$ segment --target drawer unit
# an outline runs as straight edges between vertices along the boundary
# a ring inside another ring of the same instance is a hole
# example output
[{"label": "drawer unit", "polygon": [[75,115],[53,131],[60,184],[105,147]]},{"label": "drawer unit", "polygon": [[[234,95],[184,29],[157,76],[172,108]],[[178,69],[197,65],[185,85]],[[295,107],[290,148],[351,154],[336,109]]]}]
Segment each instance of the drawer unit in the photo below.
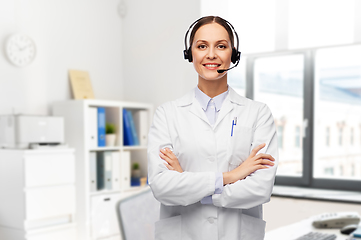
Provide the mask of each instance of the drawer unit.
[{"label": "drawer unit", "polygon": [[46,231],[38,233],[33,233],[35,234],[30,233],[26,236],[26,240],[77,240],[76,235],[76,228],[74,227],[66,227],[68,228],[57,229],[53,229],[50,231]]},{"label": "drawer unit", "polygon": [[74,224],[70,224],[59,227],[51,227],[33,231],[27,231],[16,229],[4,227],[0,227],[0,239],[3,240],[77,240],[76,225]]},{"label": "drawer unit", "polygon": [[121,194],[103,194],[105,195],[93,196],[91,199],[91,213],[92,235],[93,239],[96,239],[118,235],[120,236],[120,227],[117,215],[117,211],[116,206],[121,197]]},{"label": "drawer unit", "polygon": [[75,181],[75,166],[74,155],[71,153],[59,153],[56,155],[49,153],[42,153],[44,154],[37,155],[29,154],[24,156],[24,161],[25,187],[31,187],[44,186],[65,184],[74,183]]},{"label": "drawer unit", "polygon": [[75,211],[75,187],[71,185],[66,186],[59,186],[35,189],[26,190],[25,199],[25,206],[26,212],[25,217],[27,221],[43,219],[52,218],[60,216],[74,215]]},{"label": "drawer unit", "polygon": [[0,150],[0,239],[18,240],[39,240],[76,239],[75,215],[76,209],[75,168],[74,149],[50,149],[48,150]]}]

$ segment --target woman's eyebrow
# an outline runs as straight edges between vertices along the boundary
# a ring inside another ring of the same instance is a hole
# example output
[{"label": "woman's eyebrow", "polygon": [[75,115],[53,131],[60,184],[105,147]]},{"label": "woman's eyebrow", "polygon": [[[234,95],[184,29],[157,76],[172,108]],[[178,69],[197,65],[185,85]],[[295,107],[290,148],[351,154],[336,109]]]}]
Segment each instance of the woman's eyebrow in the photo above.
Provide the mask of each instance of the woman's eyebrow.
[{"label": "woman's eyebrow", "polygon": [[[223,39],[221,40],[216,41],[216,43],[225,42],[229,43],[228,42],[226,39]],[[197,40],[196,43],[201,42],[205,42],[206,43],[209,41],[205,40]]]}]

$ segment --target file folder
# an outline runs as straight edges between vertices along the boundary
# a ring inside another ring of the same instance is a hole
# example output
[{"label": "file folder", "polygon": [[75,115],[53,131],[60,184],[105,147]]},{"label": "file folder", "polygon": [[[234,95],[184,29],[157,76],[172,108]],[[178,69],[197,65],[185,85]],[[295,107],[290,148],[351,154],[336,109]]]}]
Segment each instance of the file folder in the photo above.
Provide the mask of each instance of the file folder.
[{"label": "file folder", "polygon": [[90,177],[90,191],[97,191],[97,159],[96,152],[90,152],[89,155],[89,159]]},{"label": "file folder", "polygon": [[98,109],[95,107],[89,107],[88,112],[88,120],[89,124],[88,131],[89,135],[88,136],[89,144],[89,148],[97,148],[98,146],[98,123],[97,118],[98,112],[97,114]]},{"label": "file folder", "polygon": [[106,145],[105,138],[105,128],[106,124],[105,113],[105,108],[101,107],[98,107],[98,147],[104,147]]},{"label": "file folder", "polygon": [[123,109],[123,142],[125,146],[129,146],[134,145],[133,139],[133,135],[132,133],[130,124],[128,115],[128,111],[125,109]]},{"label": "file folder", "polygon": [[105,173],[104,175],[105,189],[112,190],[112,152],[110,151],[105,151],[104,154],[104,167]]},{"label": "file folder", "polygon": [[139,110],[134,113],[134,121],[138,136],[139,141],[139,145],[144,146],[148,145],[147,144],[147,140],[149,128],[148,119],[148,112],[145,110]]}]

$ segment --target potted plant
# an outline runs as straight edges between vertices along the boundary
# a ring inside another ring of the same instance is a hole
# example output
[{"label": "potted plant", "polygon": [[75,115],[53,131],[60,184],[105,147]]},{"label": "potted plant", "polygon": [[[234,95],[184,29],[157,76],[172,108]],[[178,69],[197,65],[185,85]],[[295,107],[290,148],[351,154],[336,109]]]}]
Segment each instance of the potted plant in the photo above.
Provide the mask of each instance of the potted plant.
[{"label": "potted plant", "polygon": [[139,163],[136,162],[132,164],[131,179],[131,186],[140,186],[140,180],[141,174],[140,167]]},{"label": "potted plant", "polygon": [[116,128],[114,124],[110,123],[106,123],[106,146],[115,146],[116,136]]},{"label": "potted plant", "polygon": [[133,162],[132,169],[132,177],[136,178],[140,178],[141,176],[140,167],[139,163],[135,162],[134,164]]}]

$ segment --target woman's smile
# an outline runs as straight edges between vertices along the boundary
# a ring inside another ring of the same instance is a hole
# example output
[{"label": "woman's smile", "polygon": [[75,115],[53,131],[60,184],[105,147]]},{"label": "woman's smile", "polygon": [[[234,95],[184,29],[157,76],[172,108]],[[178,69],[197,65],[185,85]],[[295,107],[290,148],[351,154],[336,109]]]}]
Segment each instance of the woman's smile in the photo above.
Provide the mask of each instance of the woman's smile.
[{"label": "woman's smile", "polygon": [[218,69],[221,65],[222,64],[212,63],[207,63],[202,65],[204,66],[204,67],[209,70],[214,70]]}]

